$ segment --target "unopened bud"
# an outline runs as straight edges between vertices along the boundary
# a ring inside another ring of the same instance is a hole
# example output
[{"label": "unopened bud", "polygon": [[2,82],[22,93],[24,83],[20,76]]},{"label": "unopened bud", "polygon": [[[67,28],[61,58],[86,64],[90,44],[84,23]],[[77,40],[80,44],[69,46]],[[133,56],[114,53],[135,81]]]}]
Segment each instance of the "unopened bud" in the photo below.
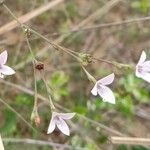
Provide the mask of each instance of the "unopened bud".
[{"label": "unopened bud", "polygon": [[41,122],[41,120],[39,116],[37,116],[34,118],[34,122],[37,127]]},{"label": "unopened bud", "polygon": [[24,30],[25,35],[29,38],[31,36],[31,32],[30,29],[26,28]]},{"label": "unopened bud", "polygon": [[37,70],[43,70],[44,68],[44,64],[40,62],[38,62],[35,67]]},{"label": "unopened bud", "polygon": [[37,111],[34,111],[34,109],[31,115],[31,122],[35,123],[36,126],[38,126],[41,122],[40,116],[38,115]]},{"label": "unopened bud", "polygon": [[83,66],[86,66],[92,62],[92,56],[89,54],[84,53],[80,53],[79,56],[80,60],[79,60]]}]

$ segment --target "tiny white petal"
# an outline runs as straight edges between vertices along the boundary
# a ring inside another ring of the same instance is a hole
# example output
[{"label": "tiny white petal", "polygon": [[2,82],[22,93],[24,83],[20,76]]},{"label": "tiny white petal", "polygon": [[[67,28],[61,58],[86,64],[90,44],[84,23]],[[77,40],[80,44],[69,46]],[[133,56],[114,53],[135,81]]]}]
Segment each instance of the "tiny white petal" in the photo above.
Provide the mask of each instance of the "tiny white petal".
[{"label": "tiny white petal", "polygon": [[59,116],[63,119],[67,120],[73,118],[76,113],[60,113]]},{"label": "tiny white petal", "polygon": [[48,129],[47,134],[49,134],[53,132],[56,126],[55,121],[55,120],[56,119],[52,118],[49,125]]},{"label": "tiny white petal", "polygon": [[110,88],[109,88],[105,86],[102,85],[98,87],[98,94],[102,97],[103,101],[108,102],[114,104],[115,104],[115,98],[113,93]]},{"label": "tiny white petal", "polygon": [[141,57],[140,58],[138,62],[138,64],[142,64],[146,59],[146,55],[145,51],[142,51]]},{"label": "tiny white petal", "polygon": [[60,120],[59,123],[57,121],[56,124],[57,126],[60,131],[64,134],[68,136],[70,135],[70,131],[68,126],[64,120],[60,118],[58,119]]},{"label": "tiny white petal", "polygon": [[4,51],[0,54],[0,65],[4,65],[6,63],[8,55],[6,50]]},{"label": "tiny white petal", "polygon": [[15,73],[15,71],[11,68],[9,66],[3,65],[1,66],[0,67],[0,73],[4,74],[5,75],[11,75]]},{"label": "tiny white petal", "polygon": [[150,83],[150,73],[142,73],[141,76],[141,78]]},{"label": "tiny white petal", "polygon": [[91,91],[91,92],[95,97],[97,94],[97,83],[96,83]]},{"label": "tiny white petal", "polygon": [[141,75],[138,69],[138,66],[136,66],[136,73],[135,71],[136,76],[140,78],[141,76]]},{"label": "tiny white petal", "polygon": [[145,61],[142,65],[144,72],[150,72],[150,61]]},{"label": "tiny white petal", "polygon": [[111,84],[114,80],[115,75],[114,74],[114,73],[111,74],[103,78],[98,81],[97,80],[97,84],[107,85]]},{"label": "tiny white petal", "polygon": [[4,75],[0,73],[0,78],[2,78],[3,80],[4,76]]}]

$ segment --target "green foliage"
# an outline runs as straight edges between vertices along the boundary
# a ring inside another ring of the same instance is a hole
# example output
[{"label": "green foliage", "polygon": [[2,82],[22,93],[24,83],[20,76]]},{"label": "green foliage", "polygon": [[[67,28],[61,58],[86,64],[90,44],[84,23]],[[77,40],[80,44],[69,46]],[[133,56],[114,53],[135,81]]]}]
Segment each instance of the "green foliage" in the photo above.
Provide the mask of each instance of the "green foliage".
[{"label": "green foliage", "polygon": [[23,105],[27,105],[31,106],[33,102],[33,96],[30,95],[25,93],[21,93],[17,95],[16,98],[16,104],[22,105],[25,104]]},{"label": "green foliage", "polygon": [[149,0],[135,0],[131,2],[131,7],[143,13],[147,13],[149,9],[150,5],[149,4]]},{"label": "green foliage", "polygon": [[78,12],[76,8],[75,2],[72,0],[71,0],[67,2],[66,5],[66,9],[68,16],[72,18],[76,16],[78,13]]},{"label": "green foliage", "polygon": [[93,143],[87,143],[87,145],[85,146],[87,150],[96,150],[97,148],[95,144]]},{"label": "green foliage", "polygon": [[130,95],[128,95],[122,98],[119,96],[118,97],[117,103],[116,106],[120,112],[126,116],[131,116],[133,111],[133,100]]},{"label": "green foliage", "polygon": [[13,112],[6,108],[3,113],[4,118],[3,116],[3,118],[6,120],[4,120],[4,124],[1,126],[0,127],[0,133],[6,135],[12,134],[16,129],[16,116]]},{"label": "green foliage", "polygon": [[69,80],[69,76],[62,71],[57,71],[53,73],[51,77],[49,82],[50,86],[54,91],[53,95],[55,100],[57,100],[57,101],[61,99],[62,96],[68,96],[69,94],[68,87],[67,89],[67,84]]},{"label": "green foliage", "polygon": [[116,150],[128,150],[126,145],[120,145],[118,146],[117,146]]},{"label": "green foliage", "polygon": [[122,92],[124,92],[123,95],[127,95],[129,94],[133,100],[134,101],[138,101],[142,103],[148,102],[149,93],[147,89],[146,91],[146,87],[143,88],[142,82],[144,82],[140,79],[139,79],[132,74],[128,74],[125,78],[121,78],[121,81],[120,79],[119,83],[124,91]]},{"label": "green foliage", "polygon": [[74,110],[76,112],[80,114],[81,114],[85,115],[87,112],[87,108],[83,106],[76,106]]}]

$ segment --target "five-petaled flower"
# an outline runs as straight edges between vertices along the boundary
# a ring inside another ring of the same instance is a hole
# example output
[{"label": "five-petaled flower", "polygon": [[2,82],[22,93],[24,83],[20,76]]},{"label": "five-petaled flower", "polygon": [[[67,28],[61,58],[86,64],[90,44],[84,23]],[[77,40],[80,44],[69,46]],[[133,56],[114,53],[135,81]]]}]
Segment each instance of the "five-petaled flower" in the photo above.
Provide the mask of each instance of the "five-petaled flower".
[{"label": "five-petaled flower", "polygon": [[4,75],[11,75],[15,73],[15,71],[13,69],[6,65],[4,64],[8,61],[7,60],[8,55],[6,50],[4,51],[0,54],[0,78],[4,78]]},{"label": "five-petaled flower", "polygon": [[95,85],[91,91],[91,93],[95,96],[97,96],[97,93],[101,98],[102,96],[102,98],[104,102],[108,102],[114,104],[115,104],[115,98],[113,93],[110,88],[109,88],[105,85],[108,85],[112,83],[114,79],[115,76],[114,73],[111,74],[97,81]]},{"label": "five-petaled flower", "polygon": [[146,55],[145,51],[142,51],[142,53],[137,65],[136,66],[136,76],[143,79],[148,82],[150,83],[150,61],[145,61],[146,59]]},{"label": "five-petaled flower", "polygon": [[68,126],[64,120],[66,120],[70,119],[74,117],[75,113],[62,113],[52,112],[52,115],[50,123],[48,129],[47,134],[49,134],[53,132],[56,127],[57,126],[60,131],[64,134],[69,136],[70,135],[70,131]]}]

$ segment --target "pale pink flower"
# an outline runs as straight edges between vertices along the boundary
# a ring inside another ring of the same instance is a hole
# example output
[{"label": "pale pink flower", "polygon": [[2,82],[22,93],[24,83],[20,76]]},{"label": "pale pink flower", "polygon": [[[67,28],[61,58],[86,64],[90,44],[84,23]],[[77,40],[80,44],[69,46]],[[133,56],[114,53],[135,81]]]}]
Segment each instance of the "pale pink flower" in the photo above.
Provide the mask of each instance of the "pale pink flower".
[{"label": "pale pink flower", "polygon": [[142,53],[137,65],[136,66],[136,76],[143,79],[148,82],[150,83],[150,61],[146,61],[146,55],[145,51],[142,51]]},{"label": "pale pink flower", "polygon": [[112,83],[114,79],[115,76],[114,73],[111,74],[97,81],[95,85],[91,91],[91,93],[95,96],[97,96],[97,93],[101,98],[102,96],[102,100],[105,102],[108,102],[114,104],[115,104],[115,98],[113,93],[110,88],[109,88],[105,85],[108,85]]},{"label": "pale pink flower", "polygon": [[53,132],[56,127],[56,125],[58,129],[64,134],[69,136],[70,135],[70,131],[68,126],[64,120],[68,120],[74,117],[75,113],[62,113],[52,112],[52,116],[48,129],[47,134],[49,134]]},{"label": "pale pink flower", "polygon": [[4,78],[4,75],[11,75],[15,73],[15,71],[13,69],[6,65],[4,64],[8,61],[7,60],[8,55],[6,50],[4,51],[0,54],[0,78]]}]

